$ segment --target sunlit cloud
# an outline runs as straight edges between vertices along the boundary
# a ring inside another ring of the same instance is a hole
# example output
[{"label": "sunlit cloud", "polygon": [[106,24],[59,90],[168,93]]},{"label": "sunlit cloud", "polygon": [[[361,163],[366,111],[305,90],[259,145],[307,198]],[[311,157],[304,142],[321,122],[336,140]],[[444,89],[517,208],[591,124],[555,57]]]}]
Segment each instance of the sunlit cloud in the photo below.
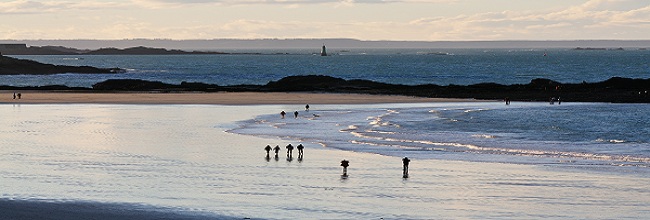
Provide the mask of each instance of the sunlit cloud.
[{"label": "sunlit cloud", "polygon": [[612,8],[625,8],[616,4],[627,2],[623,0],[593,0],[580,5],[563,10],[542,12],[538,11],[515,12],[511,11],[482,13],[470,15],[463,15],[452,17],[445,17],[423,18],[412,21],[410,24],[430,29],[432,33],[430,38],[449,39],[469,39],[478,40],[501,39],[533,39],[537,38],[548,39],[570,39],[576,36],[590,36],[585,38],[593,39],[612,38],[619,33],[624,31],[635,39],[650,38],[650,5],[625,11],[612,10]]},{"label": "sunlit cloud", "polygon": [[376,4],[399,3],[445,3],[456,2],[459,0],[133,0],[136,4],[156,7],[173,6],[177,7],[184,5],[207,4],[230,5],[291,5],[295,6],[300,5],[327,4],[343,5],[362,4]]},{"label": "sunlit cloud", "polygon": [[[508,10],[498,11],[476,10],[472,13],[462,11],[429,17],[401,16],[397,19],[384,19],[379,15],[368,14],[368,10],[393,8],[393,4],[401,8],[418,7],[429,3],[437,7],[439,3],[457,4],[466,0],[319,0],[315,1],[297,0],[192,0],[143,0],[75,1],[67,0],[56,1],[16,0],[0,3],[0,16],[6,15],[3,20],[9,19],[14,21],[0,23],[0,38],[18,38],[23,39],[44,38],[83,38],[106,39],[144,38],[198,39],[231,38],[355,38],[367,40],[508,40],[531,39],[557,40],[568,39],[650,39],[650,3],[636,0],[589,0],[577,5],[560,9],[551,7],[537,10]],[[338,6],[355,6],[342,9],[350,19],[340,19],[329,16],[324,17],[276,16],[272,13],[309,13],[311,9],[315,13],[338,13]],[[48,26],[24,20],[15,14],[32,15],[48,18],[55,16],[70,22],[53,23]],[[188,20],[178,21],[161,16],[179,12]],[[271,13],[252,14],[261,8],[275,10]],[[304,6],[304,10],[284,10]],[[247,4],[265,7],[239,7]],[[215,15],[207,15],[205,11],[215,11]],[[323,4],[328,7],[312,7],[316,4]],[[235,10],[243,13],[221,13]],[[203,11],[195,16],[194,11]]]},{"label": "sunlit cloud", "polygon": [[102,10],[110,8],[120,8],[128,6],[123,3],[116,2],[94,1],[40,1],[18,0],[16,1],[0,2],[0,14],[24,14],[47,13],[52,13],[70,10]]}]

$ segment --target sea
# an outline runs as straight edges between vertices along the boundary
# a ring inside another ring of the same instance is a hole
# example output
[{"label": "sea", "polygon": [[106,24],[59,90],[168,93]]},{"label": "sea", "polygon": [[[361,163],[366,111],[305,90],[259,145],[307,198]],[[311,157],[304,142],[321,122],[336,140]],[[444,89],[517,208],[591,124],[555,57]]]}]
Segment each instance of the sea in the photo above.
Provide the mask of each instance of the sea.
[{"label": "sea", "polygon": [[[133,207],[137,210],[170,210],[202,219],[241,218],[267,219],[650,219],[650,187],[650,109],[648,104],[512,102],[508,105],[500,101],[463,102],[451,102],[350,105],[299,105],[249,105],[245,106],[191,105],[51,104],[22,104],[3,102],[0,107],[3,120],[0,129],[0,166],[7,168],[0,171],[0,208],[4,201],[33,201],[51,203],[89,202],[97,206],[119,203],[119,207]],[[263,84],[291,75],[320,75],[412,85],[422,84],[461,85],[489,82],[505,84],[525,84],[536,78],[546,78],[565,83],[596,82],[615,77],[650,78],[649,50],[611,50],[531,49],[511,50],[488,49],[424,50],[415,49],[393,50],[370,49],[331,51],[332,56],[320,57],[317,51],[304,50],[270,51],[228,51],[234,54],[214,55],[115,56],[15,56],[47,63],[125,68],[127,72],[114,74],[71,74],[0,76],[0,84],[19,86],[60,85],[88,87],[107,79],[123,78],[161,81],[169,83],[198,82],[222,85]],[[305,158],[286,158],[284,146],[291,143],[306,145]],[[283,147],[279,157],[264,157],[263,147],[267,145]],[[411,158],[411,176],[402,177],[402,157]],[[350,161],[349,176],[341,176],[339,163],[343,158]],[[281,118],[279,111],[298,112],[298,117]]]},{"label": "sea", "polygon": [[110,74],[60,74],[35,77],[26,75],[0,76],[1,85],[23,86],[60,85],[90,87],[94,84],[109,79],[141,79],[176,84],[183,82],[199,82],[222,85],[263,84],[293,75],[324,75],[348,79],[365,79],[380,82],[409,85],[428,84],[447,85],[451,84],[462,85],[490,82],[502,84],[526,84],[536,78],[545,78],[564,83],[599,82],[614,77],[641,78],[650,78],[650,51],[638,49],[618,50],[529,49],[511,50],[499,49],[381,49],[330,50],[330,56],[321,57],[318,50],[224,50],[232,54],[218,55],[141,55],[12,56],[18,58],[35,60],[40,62],[60,65],[89,66],[126,69],[126,73]]}]

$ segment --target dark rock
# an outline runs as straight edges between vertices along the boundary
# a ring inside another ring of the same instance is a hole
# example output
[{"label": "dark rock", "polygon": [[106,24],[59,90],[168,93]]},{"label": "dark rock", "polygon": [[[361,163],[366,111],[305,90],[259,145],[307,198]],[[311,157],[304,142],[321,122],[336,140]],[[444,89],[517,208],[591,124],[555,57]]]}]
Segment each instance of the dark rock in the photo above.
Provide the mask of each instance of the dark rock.
[{"label": "dark rock", "polygon": [[34,61],[14,58],[5,56],[0,56],[0,75],[23,75],[21,74],[38,75],[54,74],[65,73],[115,73],[125,71],[118,68],[99,68],[87,66],[70,66],[60,65],[46,64]]},{"label": "dark rock", "polygon": [[143,91],[162,90],[179,89],[181,86],[164,83],[157,81],[148,81],[137,79],[111,79],[92,85],[93,90],[112,91]]},{"label": "dark rock", "polygon": [[480,99],[487,100],[501,100],[508,98],[512,101],[549,101],[552,97],[559,98],[564,102],[605,102],[628,103],[650,103],[650,97],[648,93],[650,89],[650,79],[632,79],[616,77],[602,82],[592,83],[565,84],[547,79],[534,79],[528,84],[504,85],[493,83],[483,83],[465,86],[459,85],[440,86],[433,84],[427,84],[411,86],[380,83],[367,80],[348,80],[327,76],[307,75],[309,76],[291,76],[263,85],[247,85],[221,86],[209,84],[183,82],[179,85],[135,79],[127,79],[109,80],[93,85],[92,91],[158,91],[163,92],[186,91],[203,91],[208,92],[223,91],[242,92],[246,91],[259,92],[290,92],[295,91],[333,93],[351,93],[397,95],[424,97]]}]

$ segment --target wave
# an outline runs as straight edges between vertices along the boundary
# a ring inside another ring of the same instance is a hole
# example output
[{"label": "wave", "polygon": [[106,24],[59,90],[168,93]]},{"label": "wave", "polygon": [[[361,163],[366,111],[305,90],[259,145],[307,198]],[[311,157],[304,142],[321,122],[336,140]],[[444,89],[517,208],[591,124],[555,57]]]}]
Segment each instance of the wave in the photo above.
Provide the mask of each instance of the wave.
[{"label": "wave", "polygon": [[595,142],[602,142],[600,143],[604,142],[616,144],[621,143],[625,143],[629,142],[625,140],[621,140],[613,139],[607,140],[600,138],[595,140],[597,141]]},{"label": "wave", "polygon": [[474,135],[470,135],[473,137],[477,138],[492,139],[496,138],[498,137],[494,135],[484,134],[476,134]]},{"label": "wave", "polygon": [[[405,155],[404,151],[412,152],[421,151],[415,154],[422,158],[435,158],[457,160],[480,160],[485,154],[492,161],[511,163],[520,163],[529,159],[522,159],[528,157],[552,159],[544,162],[552,163],[562,161],[604,161],[611,165],[618,166],[650,167],[650,156],[644,152],[643,140],[628,140],[621,138],[600,139],[589,141],[590,134],[566,132],[567,125],[559,123],[546,126],[538,126],[551,112],[547,109],[532,105],[513,112],[512,106],[504,107],[514,117],[521,117],[520,112],[538,117],[530,122],[520,120],[512,125],[503,125],[502,120],[503,112],[493,104],[481,104],[489,106],[464,107],[452,106],[442,107],[394,108],[398,110],[376,109],[338,110],[318,111],[320,117],[309,120],[298,120],[282,121],[274,115],[261,116],[239,130],[235,129],[234,133],[306,140],[336,149],[374,153],[391,156]],[[494,113],[474,115],[474,119],[468,117],[465,112],[489,111]],[[566,110],[562,110],[563,120],[571,116],[566,114]],[[582,129],[584,123],[580,123],[574,130]],[[583,112],[581,107],[574,112]],[[496,126],[490,127],[493,120]]]},{"label": "wave", "polygon": [[[352,132],[355,137],[364,138],[367,140],[365,141],[353,140],[352,143],[377,146],[387,146],[406,149],[416,149],[428,151],[463,152],[497,155],[527,156],[536,157],[559,158],[570,158],[591,160],[634,163],[645,163],[644,167],[650,165],[650,157],[627,155],[612,155],[593,153],[561,151],[554,151],[527,149],[516,149],[506,148],[486,147],[470,144],[450,142],[441,142],[426,140],[413,140],[371,136],[365,135],[361,132]],[[418,146],[410,146],[406,144],[418,144]],[[371,140],[377,140],[380,142],[374,142]],[[489,137],[491,135],[485,135]]]}]

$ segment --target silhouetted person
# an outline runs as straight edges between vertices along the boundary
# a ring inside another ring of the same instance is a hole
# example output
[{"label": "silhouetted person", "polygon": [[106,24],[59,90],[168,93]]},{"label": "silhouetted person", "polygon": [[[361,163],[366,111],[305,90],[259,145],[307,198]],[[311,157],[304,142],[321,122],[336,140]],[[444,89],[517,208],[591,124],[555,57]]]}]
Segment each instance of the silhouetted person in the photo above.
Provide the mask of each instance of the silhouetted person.
[{"label": "silhouetted person", "polygon": [[405,157],[402,159],[403,163],[403,177],[408,177],[408,168],[410,161],[411,160],[407,157]]},{"label": "silhouetted person", "polygon": [[291,144],[290,144],[286,146],[287,152],[287,157],[291,158],[292,156],[292,152],[294,148]]},{"label": "silhouetted person", "polygon": [[13,99],[16,99],[16,93],[13,93]]},{"label": "silhouetted person", "polygon": [[275,154],[275,158],[277,159],[278,158],[278,154],[280,150],[280,149],[279,145],[276,145],[273,150],[274,150]]},{"label": "silhouetted person", "polygon": [[343,168],[343,176],[347,176],[347,168],[349,165],[349,161],[345,160],[343,160],[341,161],[341,165]]},{"label": "silhouetted person", "polygon": [[22,97],[21,93],[18,93],[17,95],[18,99],[21,99],[21,95]]},{"label": "silhouetted person", "polygon": [[301,159],[303,155],[303,151],[304,147],[302,144],[300,144],[296,147],[298,151],[299,156],[298,154],[299,159],[300,157]]},{"label": "silhouetted person", "polygon": [[271,150],[272,149],[270,145],[268,145],[264,148],[266,152],[266,157],[267,157],[271,156],[269,155]]},{"label": "silhouetted person", "polygon": [[286,112],[285,111],[281,111],[280,115],[281,113],[281,118],[284,119],[286,114]]},{"label": "silhouetted person", "polygon": [[299,113],[300,112],[296,111],[294,113],[295,118],[298,118]]},{"label": "silhouetted person", "polygon": [[308,103],[305,107],[306,111],[310,111],[309,110],[310,107]]}]

